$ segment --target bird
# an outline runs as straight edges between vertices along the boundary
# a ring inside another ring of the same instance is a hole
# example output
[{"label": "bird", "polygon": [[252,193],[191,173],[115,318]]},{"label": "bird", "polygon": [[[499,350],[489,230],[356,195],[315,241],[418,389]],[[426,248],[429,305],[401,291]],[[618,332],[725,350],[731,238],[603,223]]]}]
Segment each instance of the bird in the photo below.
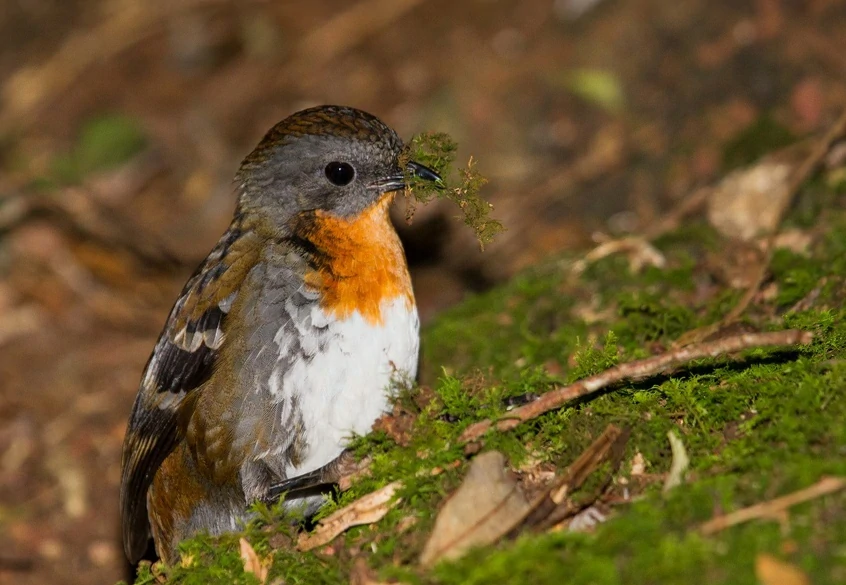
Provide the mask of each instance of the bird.
[{"label": "bird", "polygon": [[[254,502],[272,500],[284,485],[297,485],[297,478],[313,478],[339,460],[352,434],[365,435],[379,416],[389,408],[391,386],[416,377],[419,346],[419,321],[404,249],[388,215],[391,201],[407,184],[409,175],[440,184],[438,173],[404,155],[404,144],[395,131],[371,114],[350,107],[326,105],[295,112],[271,128],[241,164],[235,176],[236,206],[231,224],[182,289],[144,369],[125,434],[121,462],[120,509],[124,549],[129,562],[136,563],[146,554],[151,536],[158,556],[169,565],[179,560],[178,543],[201,532],[216,535],[237,530]],[[326,499],[319,493],[284,502],[312,515]]]}]

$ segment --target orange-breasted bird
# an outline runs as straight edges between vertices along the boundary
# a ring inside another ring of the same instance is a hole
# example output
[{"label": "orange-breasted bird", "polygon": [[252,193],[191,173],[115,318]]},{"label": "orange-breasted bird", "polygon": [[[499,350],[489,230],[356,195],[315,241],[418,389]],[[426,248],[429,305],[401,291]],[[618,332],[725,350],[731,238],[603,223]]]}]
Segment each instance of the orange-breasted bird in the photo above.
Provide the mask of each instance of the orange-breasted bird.
[{"label": "orange-breasted bird", "polygon": [[[242,163],[236,177],[238,200],[233,222],[188,281],[173,308],[144,371],[124,441],[120,500],[124,549],[131,563],[141,559],[152,535],[158,555],[169,564],[177,560],[177,543],[201,531],[218,534],[236,529],[248,516],[248,505],[271,497],[273,485],[311,474],[337,460],[351,434],[364,434],[387,408],[392,378],[416,376],[419,342],[419,321],[403,248],[389,218],[389,206],[396,192],[405,188],[407,172],[434,181],[438,174],[414,161],[400,169],[402,142],[394,131],[370,114],[348,107],[322,106],[295,113],[272,128]],[[299,500],[306,513],[313,513],[323,501],[320,495]]]}]

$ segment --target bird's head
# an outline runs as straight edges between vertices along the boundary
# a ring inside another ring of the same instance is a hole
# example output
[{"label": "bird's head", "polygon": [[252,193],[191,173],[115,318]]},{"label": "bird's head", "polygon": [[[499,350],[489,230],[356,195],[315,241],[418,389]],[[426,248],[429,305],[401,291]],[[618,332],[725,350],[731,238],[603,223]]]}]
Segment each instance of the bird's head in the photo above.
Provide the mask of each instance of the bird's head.
[{"label": "bird's head", "polygon": [[286,226],[291,219],[304,212],[317,211],[342,219],[353,218],[389,194],[404,189],[408,173],[436,182],[441,179],[433,170],[411,160],[405,169],[400,166],[403,143],[396,132],[372,115],[357,109],[339,106],[319,106],[295,113],[274,126],[244,160],[236,177],[241,189],[239,209],[260,211],[277,225]]}]

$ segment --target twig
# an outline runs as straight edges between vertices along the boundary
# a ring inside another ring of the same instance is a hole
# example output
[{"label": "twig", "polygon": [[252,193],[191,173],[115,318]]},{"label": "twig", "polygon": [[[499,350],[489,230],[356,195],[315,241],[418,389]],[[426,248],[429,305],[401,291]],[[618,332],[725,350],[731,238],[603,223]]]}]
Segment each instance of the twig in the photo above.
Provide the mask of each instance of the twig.
[{"label": "twig", "polygon": [[643,237],[648,241],[652,241],[665,234],[678,228],[684,218],[703,207],[705,203],[713,191],[713,186],[705,186],[697,189],[682,199],[676,206],[663,216],[644,232]]},{"label": "twig", "polygon": [[[546,491],[541,505],[536,508],[524,524],[538,531],[546,531],[572,518],[586,509],[595,506],[602,495],[606,492],[619,468],[630,433],[629,429],[620,429],[610,424],[601,436],[572,464],[566,470],[562,478],[553,483]],[[575,503],[569,496],[583,485],[590,475],[597,471],[605,462],[610,462],[610,469],[606,470],[604,477],[588,496]]]},{"label": "twig", "polygon": [[630,269],[634,272],[638,272],[646,265],[662,268],[666,266],[666,258],[645,238],[634,236],[608,240],[599,244],[579,260],[574,263],[571,268],[572,273],[577,276],[583,273],[588,266],[606,257],[622,252],[630,252],[629,261]]},{"label": "twig", "polygon": [[487,420],[476,423],[467,428],[459,438],[459,442],[466,443],[478,439],[494,426],[501,431],[512,429],[521,423],[535,418],[545,413],[560,407],[572,400],[592,394],[613,384],[626,380],[637,380],[653,376],[669,368],[677,367],[693,360],[709,357],[714,357],[752,348],[780,346],[807,345],[812,339],[812,333],[798,330],[783,330],[785,331],[744,334],[689,346],[648,358],[619,365],[565,387],[560,387],[542,395],[539,399],[509,412],[508,417],[497,421]]},{"label": "twig", "polygon": [[570,493],[578,489],[590,475],[604,462],[614,445],[623,434],[622,430],[613,425],[609,424],[601,435],[572,463],[565,470],[559,477],[555,478],[533,502],[527,511],[524,518],[509,531],[508,536],[515,537],[527,526],[536,526],[546,520],[560,506],[569,504],[566,500]]},{"label": "twig", "polygon": [[710,520],[700,526],[699,532],[704,535],[710,535],[736,525],[760,518],[773,517],[796,505],[842,490],[846,487],[846,477],[826,477],[809,487],[775,499],[757,504]]},{"label": "twig", "polygon": [[578,276],[589,266],[601,259],[622,252],[629,252],[635,255],[629,262],[631,271],[637,272],[646,264],[662,268],[666,263],[665,258],[651,243],[661,236],[678,228],[683,219],[702,208],[713,191],[713,186],[703,186],[690,193],[672,209],[656,221],[641,234],[633,234],[625,237],[609,239],[600,243],[588,252],[584,257],[573,264],[571,270],[574,275]]},{"label": "twig", "polygon": [[551,501],[557,505],[561,504],[569,494],[578,489],[597,468],[608,459],[620,444],[624,445],[628,438],[630,433],[628,429],[623,430],[613,425],[609,424],[601,435],[568,467],[560,481],[554,483],[550,488],[548,494]]}]

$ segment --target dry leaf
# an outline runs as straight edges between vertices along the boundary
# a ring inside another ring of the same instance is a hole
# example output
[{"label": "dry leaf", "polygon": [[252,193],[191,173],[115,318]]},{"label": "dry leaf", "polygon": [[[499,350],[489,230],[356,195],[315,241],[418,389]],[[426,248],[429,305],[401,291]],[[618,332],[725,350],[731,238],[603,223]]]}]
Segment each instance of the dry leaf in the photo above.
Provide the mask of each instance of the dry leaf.
[{"label": "dry leaf", "polygon": [[253,574],[263,585],[266,581],[269,567],[268,564],[269,559],[261,560],[249,542],[244,537],[239,538],[240,550],[240,555],[244,564],[244,572]]},{"label": "dry leaf", "polygon": [[646,466],[645,459],[641,452],[638,451],[633,457],[631,463],[630,476],[634,477],[641,476],[645,475],[645,470]]},{"label": "dry leaf", "polygon": [[713,534],[730,527],[756,519],[765,518],[781,518],[790,507],[846,489],[846,477],[824,477],[816,483],[808,487],[774,499],[763,502],[723,515],[711,519],[700,526],[700,532],[705,535]]},{"label": "dry leaf", "polygon": [[765,160],[753,166],[738,170],[728,175],[713,191],[708,201],[707,217],[710,222],[722,235],[729,237],[747,241],[761,235],[770,233],[778,227],[784,207],[790,203],[791,195],[788,186],[793,168],[789,163]]},{"label": "dry leaf", "polygon": [[376,420],[373,426],[373,431],[382,431],[399,445],[403,446],[407,446],[411,443],[412,433],[416,416],[397,403],[390,413],[386,413]]},{"label": "dry leaf", "polygon": [[666,493],[673,488],[681,484],[683,479],[684,474],[689,466],[690,461],[683,443],[674,430],[670,430],[667,434],[671,446],[672,458],[671,467],[663,487],[663,492]]},{"label": "dry leaf", "polygon": [[396,532],[399,533],[403,533],[417,524],[418,518],[414,516],[406,516],[399,521],[397,525]]},{"label": "dry leaf", "polygon": [[458,558],[472,547],[492,543],[510,531],[515,524],[523,519],[530,506],[515,479],[505,470],[505,458],[501,453],[492,451],[481,454],[474,459],[461,486],[447,501],[437,516],[434,528],[421,556],[421,565],[430,566],[441,560]]},{"label": "dry leaf", "polygon": [[370,493],[355,501],[322,520],[317,528],[310,534],[304,534],[299,537],[297,546],[298,550],[305,551],[324,545],[351,527],[376,522],[385,516],[389,510],[399,503],[400,499],[393,500],[394,493],[403,485],[400,481],[395,481],[374,492]]},{"label": "dry leaf", "polygon": [[796,229],[786,229],[781,231],[775,238],[774,245],[777,248],[787,249],[797,254],[805,256],[809,256],[809,250],[813,242],[813,235],[807,231]]},{"label": "dry leaf", "polygon": [[800,569],[793,565],[780,560],[766,553],[761,553],[756,557],[755,568],[756,576],[761,585],[810,585],[811,582],[808,576]]}]

